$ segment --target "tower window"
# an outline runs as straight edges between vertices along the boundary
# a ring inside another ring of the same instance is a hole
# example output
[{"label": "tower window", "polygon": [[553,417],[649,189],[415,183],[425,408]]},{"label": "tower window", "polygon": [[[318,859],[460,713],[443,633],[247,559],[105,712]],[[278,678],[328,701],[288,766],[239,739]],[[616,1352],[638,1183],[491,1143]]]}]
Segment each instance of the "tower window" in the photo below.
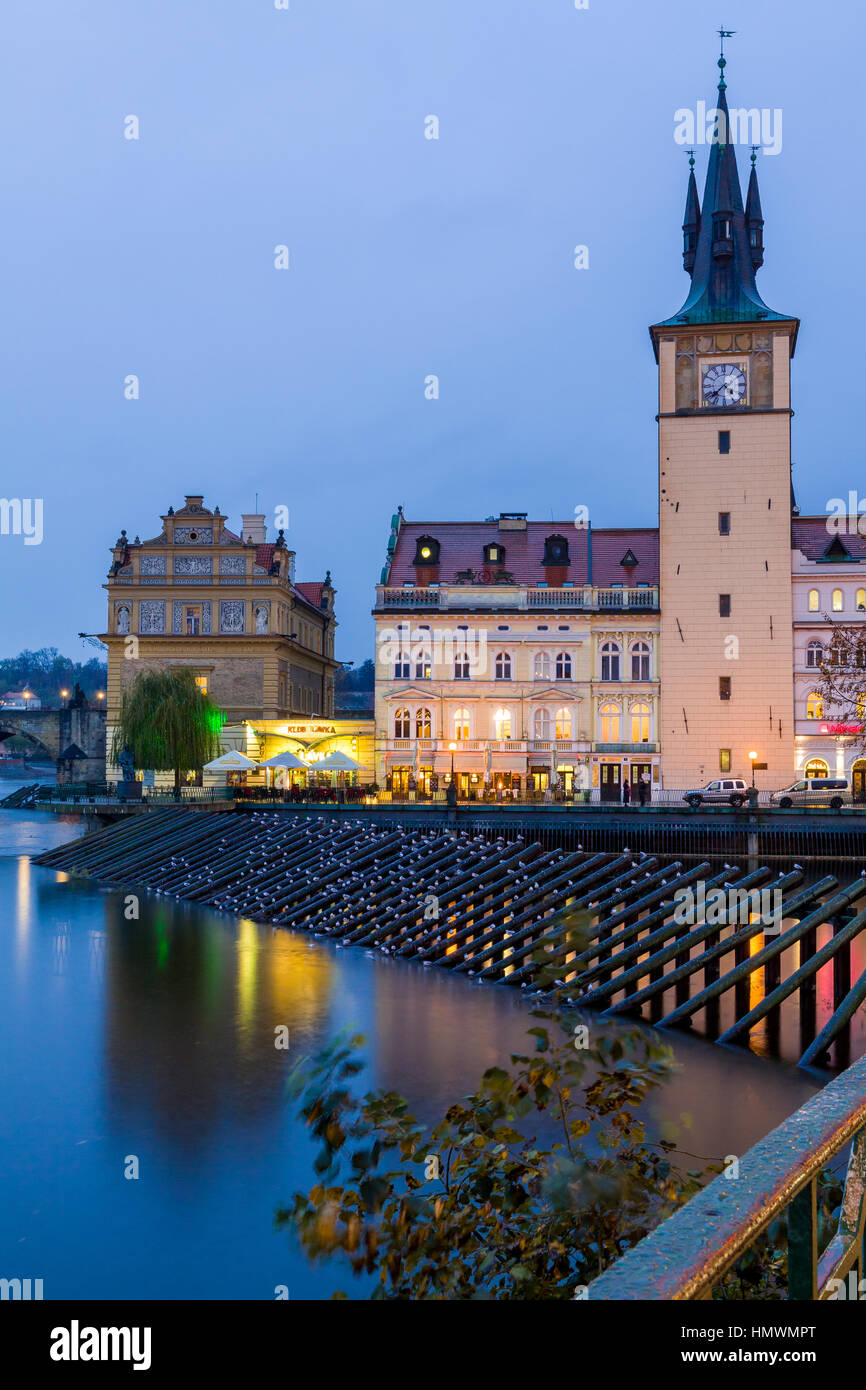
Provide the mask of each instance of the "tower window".
[{"label": "tower window", "polygon": [[726,536],[730,534],[731,527],[730,512],[720,512],[718,515],[718,524],[719,534]]},{"label": "tower window", "polygon": [[718,449],[720,454],[730,454],[730,431],[718,431]]},{"label": "tower window", "polygon": [[729,617],[731,612],[731,598],[729,594],[719,594],[719,615],[723,617]]},{"label": "tower window", "polygon": [[723,701],[729,701],[731,698],[731,677],[724,676],[719,678],[719,698]]},{"label": "tower window", "polygon": [[417,566],[438,566],[440,557],[440,544],[435,538],[428,536],[422,536],[417,539],[415,556],[413,562]]}]

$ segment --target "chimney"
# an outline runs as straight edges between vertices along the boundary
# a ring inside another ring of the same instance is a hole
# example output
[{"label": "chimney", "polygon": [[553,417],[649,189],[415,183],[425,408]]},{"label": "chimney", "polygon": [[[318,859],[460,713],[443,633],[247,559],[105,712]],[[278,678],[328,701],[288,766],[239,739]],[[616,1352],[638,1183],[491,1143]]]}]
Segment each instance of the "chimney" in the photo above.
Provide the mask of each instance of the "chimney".
[{"label": "chimney", "polygon": [[527,513],[506,512],[500,514],[498,522],[498,529],[500,532],[507,531],[527,531]]},{"label": "chimney", "polygon": [[243,514],[241,518],[242,524],[242,540],[247,543],[264,544],[266,540],[266,533],[265,514]]}]

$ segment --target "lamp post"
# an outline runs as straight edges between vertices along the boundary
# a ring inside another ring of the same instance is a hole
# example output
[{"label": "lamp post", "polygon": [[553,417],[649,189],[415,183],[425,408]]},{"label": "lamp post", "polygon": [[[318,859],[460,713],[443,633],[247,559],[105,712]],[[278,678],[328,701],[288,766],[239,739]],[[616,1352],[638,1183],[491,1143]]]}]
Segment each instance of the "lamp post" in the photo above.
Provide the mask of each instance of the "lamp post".
[{"label": "lamp post", "polygon": [[758,757],[757,751],[750,751],[748,756],[751,764],[752,781],[751,782],[753,791],[756,787],[755,768]]}]

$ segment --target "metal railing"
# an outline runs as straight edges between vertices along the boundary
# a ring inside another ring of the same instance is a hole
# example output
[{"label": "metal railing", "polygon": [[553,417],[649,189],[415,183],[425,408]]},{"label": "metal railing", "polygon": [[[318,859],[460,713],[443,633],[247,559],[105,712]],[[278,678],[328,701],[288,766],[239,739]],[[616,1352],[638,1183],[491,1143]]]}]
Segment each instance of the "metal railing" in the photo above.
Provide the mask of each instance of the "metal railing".
[{"label": "metal railing", "polygon": [[[711,1298],[714,1288],[773,1222],[786,1214],[788,1230],[788,1295],[790,1299],[820,1301],[858,1295],[857,1286],[866,1276],[866,1057],[845,1071],[738,1160],[737,1177],[720,1175],[665,1222],[609,1268],[588,1287],[590,1300],[699,1300]],[[852,1144],[837,1232],[823,1251],[818,1251],[818,1180],[824,1169]]]},{"label": "metal railing", "polygon": [[593,612],[613,610],[655,612],[659,611],[659,591],[657,587],[639,588],[600,588],[587,585],[551,588],[526,585],[467,582],[421,587],[401,587],[377,586],[377,610],[396,608],[448,610],[485,609],[537,610],[555,608]]}]

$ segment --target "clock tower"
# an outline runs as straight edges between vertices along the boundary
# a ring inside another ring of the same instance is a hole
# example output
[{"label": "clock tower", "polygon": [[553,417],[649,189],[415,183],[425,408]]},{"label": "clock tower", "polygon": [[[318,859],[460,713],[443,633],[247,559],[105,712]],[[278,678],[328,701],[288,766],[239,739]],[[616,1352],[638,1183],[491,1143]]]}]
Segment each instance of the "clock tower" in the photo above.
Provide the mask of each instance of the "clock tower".
[{"label": "clock tower", "polygon": [[763,222],[753,148],[747,198],[744,206],[726,99],[725,58],[721,56],[715,143],[711,144],[702,205],[699,200],[692,153],[683,232],[683,262],[692,284],[681,311],[650,329],[659,372],[659,457],[662,775],[665,786],[689,788],[726,775],[751,779],[750,754],[767,768],[755,774],[758,787],[782,787],[794,772],[791,547],[791,426],[790,369],[799,321],[767,308],[756,286],[755,274],[763,262]]}]

